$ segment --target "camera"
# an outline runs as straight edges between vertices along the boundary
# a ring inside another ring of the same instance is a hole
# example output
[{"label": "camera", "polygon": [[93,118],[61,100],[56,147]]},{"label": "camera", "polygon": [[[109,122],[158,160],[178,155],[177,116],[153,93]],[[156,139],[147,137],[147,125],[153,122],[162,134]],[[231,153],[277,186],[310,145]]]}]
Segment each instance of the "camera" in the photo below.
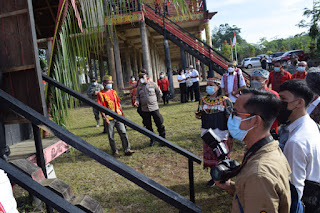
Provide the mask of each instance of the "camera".
[{"label": "camera", "polygon": [[206,144],[210,147],[215,154],[217,158],[217,159],[221,160],[216,167],[212,168],[210,173],[212,177],[213,180],[219,181],[223,182],[235,176],[235,172],[240,166],[240,165],[237,161],[228,159],[229,150],[228,149],[224,143],[223,143],[218,135],[214,133],[214,132],[211,128],[204,132],[204,133],[201,137]]}]

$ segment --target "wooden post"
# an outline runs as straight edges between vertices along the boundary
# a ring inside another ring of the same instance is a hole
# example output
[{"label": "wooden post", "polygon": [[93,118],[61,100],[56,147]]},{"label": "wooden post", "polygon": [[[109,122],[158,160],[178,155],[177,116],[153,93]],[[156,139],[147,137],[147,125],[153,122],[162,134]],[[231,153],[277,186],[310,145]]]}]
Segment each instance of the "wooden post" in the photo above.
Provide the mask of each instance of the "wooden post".
[{"label": "wooden post", "polygon": [[139,70],[143,68],[142,58],[142,54],[140,53],[140,49],[138,52],[138,58],[139,66]]},{"label": "wooden post", "polygon": [[124,86],[123,80],[122,67],[121,61],[120,50],[119,45],[118,38],[115,32],[113,32],[113,39],[114,53],[115,59],[116,65],[115,63],[116,71],[116,80],[118,87],[123,88]]},{"label": "wooden post", "polygon": [[133,50],[133,56],[132,54],[133,58],[133,74],[136,78],[138,75],[139,70],[138,65],[138,58],[137,54],[138,52],[134,47]]},{"label": "wooden post", "polygon": [[173,97],[174,96],[174,92],[173,79],[171,65],[170,51],[168,41],[165,37],[164,42],[165,58],[166,64],[167,74],[169,82],[171,96]]},{"label": "wooden post", "polygon": [[206,35],[206,42],[211,48],[212,46],[212,42],[211,33],[209,25],[209,21],[207,18],[204,22],[204,26]]},{"label": "wooden post", "polygon": [[186,59],[186,55],[185,50],[181,47],[180,46],[180,51],[181,59],[182,69],[185,70],[186,70],[187,64]]},{"label": "wooden post", "polygon": [[200,63],[200,64],[202,71],[203,81],[206,81],[207,80],[207,76],[206,67],[204,63]]},{"label": "wooden post", "polygon": [[[106,40],[108,60],[109,74],[111,74],[113,80],[116,81],[116,73],[115,62],[114,51],[113,44],[112,44],[110,35],[108,30],[106,27]],[[119,84],[115,83],[113,85],[114,90],[118,91],[118,85]]]},{"label": "wooden post", "polygon": [[132,74],[131,65],[130,50],[128,49],[126,50],[125,51],[125,58],[126,68],[124,76],[124,80],[127,84],[128,81],[129,83],[130,77]]},{"label": "wooden post", "polygon": [[143,20],[141,21],[140,22],[140,30],[142,46],[143,62],[143,66],[147,71],[150,78],[154,80],[154,78],[151,65],[151,60],[149,46],[148,38],[147,34],[147,30],[145,25],[145,21]]}]

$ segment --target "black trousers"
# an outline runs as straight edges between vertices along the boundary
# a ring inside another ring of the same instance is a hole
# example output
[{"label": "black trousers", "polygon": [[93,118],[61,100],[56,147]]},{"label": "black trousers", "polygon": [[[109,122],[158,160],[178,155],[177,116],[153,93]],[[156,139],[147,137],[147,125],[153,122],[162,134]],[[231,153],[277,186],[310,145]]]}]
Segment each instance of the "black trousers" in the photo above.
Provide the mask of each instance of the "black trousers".
[{"label": "black trousers", "polygon": [[143,122],[147,129],[153,132],[151,117],[152,116],[155,123],[157,127],[157,130],[160,136],[164,138],[165,138],[165,126],[163,124],[163,118],[158,109],[154,111],[150,112],[143,112],[142,110],[141,114],[143,119]]},{"label": "black trousers", "polygon": [[188,100],[193,101],[193,86],[189,87],[187,87],[187,102]]},{"label": "black trousers", "polygon": [[165,104],[167,103],[168,105],[169,99],[168,100],[169,91],[162,91],[163,95],[162,97],[164,105]]},{"label": "black trousers", "polygon": [[186,83],[180,83],[179,85],[180,89],[181,103],[186,103],[187,101],[187,90]]},{"label": "black trousers", "polygon": [[195,94],[195,101],[199,101],[200,99],[200,90],[199,81],[195,82],[194,82],[192,86],[194,94]]}]

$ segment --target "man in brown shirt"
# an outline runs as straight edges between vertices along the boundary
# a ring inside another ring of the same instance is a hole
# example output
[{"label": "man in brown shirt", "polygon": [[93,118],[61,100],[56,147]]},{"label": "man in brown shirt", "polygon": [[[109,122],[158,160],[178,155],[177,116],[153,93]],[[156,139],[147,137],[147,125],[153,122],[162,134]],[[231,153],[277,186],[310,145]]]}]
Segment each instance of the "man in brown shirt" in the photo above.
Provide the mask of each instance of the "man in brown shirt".
[{"label": "man in brown shirt", "polygon": [[254,89],[245,89],[242,94],[235,103],[233,112],[228,121],[228,129],[231,135],[236,139],[244,142],[248,150],[246,153],[238,174],[237,174],[235,182],[229,180],[224,183],[216,182],[217,186],[226,190],[230,194],[234,196],[232,207],[232,213],[241,212],[249,213],[264,212],[276,212],[289,213],[291,202],[291,197],[289,181],[289,176],[291,172],[290,167],[278,144],[270,135],[270,129],[280,109],[281,105],[279,98],[267,91]]}]

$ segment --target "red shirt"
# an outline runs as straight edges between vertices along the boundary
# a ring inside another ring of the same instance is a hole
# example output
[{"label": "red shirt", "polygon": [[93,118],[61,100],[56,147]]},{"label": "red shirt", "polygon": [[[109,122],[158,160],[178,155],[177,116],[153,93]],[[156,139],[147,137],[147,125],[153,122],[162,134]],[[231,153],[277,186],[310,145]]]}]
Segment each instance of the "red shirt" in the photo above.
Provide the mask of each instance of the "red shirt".
[{"label": "red shirt", "polygon": [[296,71],[298,72],[296,72],[293,74],[291,79],[305,79],[305,78],[307,74],[307,72],[306,71],[302,72]]},{"label": "red shirt", "polygon": [[[123,114],[120,103],[120,99],[115,90],[114,90],[111,89],[107,91],[103,90],[100,91],[97,96],[97,103],[115,112],[120,115],[124,115]],[[110,120],[114,119],[112,117],[108,116],[106,117]]]},{"label": "red shirt", "polygon": [[292,75],[287,71],[283,69],[279,72],[272,71],[269,76],[269,84],[271,84],[273,90],[277,92],[279,92],[280,88],[280,85],[286,81],[291,79]]},{"label": "red shirt", "polygon": [[[272,125],[271,127],[271,131],[273,129],[275,129],[276,133],[278,133],[278,129],[279,123],[277,118]],[[280,97],[278,93],[277,92],[266,87],[265,90],[266,90],[274,94],[280,99]]]},{"label": "red shirt", "polygon": [[169,89],[169,82],[167,78],[165,77],[161,79],[158,79],[157,83],[161,90],[162,91],[168,91]]}]

